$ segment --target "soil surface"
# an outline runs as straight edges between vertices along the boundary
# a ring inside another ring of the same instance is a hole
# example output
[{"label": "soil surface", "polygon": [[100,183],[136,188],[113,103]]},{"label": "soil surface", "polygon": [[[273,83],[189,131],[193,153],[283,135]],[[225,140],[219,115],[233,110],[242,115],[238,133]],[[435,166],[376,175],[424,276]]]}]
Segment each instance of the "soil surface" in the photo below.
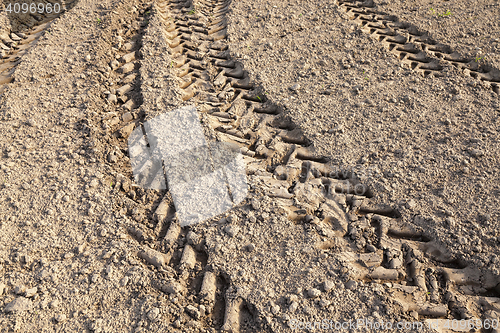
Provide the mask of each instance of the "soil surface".
[{"label": "soil surface", "polygon": [[[65,11],[48,21],[35,40],[29,36],[44,20],[6,15],[0,3],[0,35],[3,47],[0,71],[0,332],[280,332],[333,330],[379,332],[375,323],[407,324],[400,332],[453,332],[451,321],[474,320],[472,331],[482,332],[478,324],[497,324],[500,316],[500,105],[498,87],[500,80],[500,16],[498,0],[438,2],[423,0],[382,2],[318,1],[200,1],[80,0],[69,3]],[[134,157],[128,139],[148,121],[184,106],[196,106],[208,144],[223,141],[239,146],[246,165],[248,196],[231,210],[191,227],[180,227],[171,191],[142,188],[132,172]]]}]

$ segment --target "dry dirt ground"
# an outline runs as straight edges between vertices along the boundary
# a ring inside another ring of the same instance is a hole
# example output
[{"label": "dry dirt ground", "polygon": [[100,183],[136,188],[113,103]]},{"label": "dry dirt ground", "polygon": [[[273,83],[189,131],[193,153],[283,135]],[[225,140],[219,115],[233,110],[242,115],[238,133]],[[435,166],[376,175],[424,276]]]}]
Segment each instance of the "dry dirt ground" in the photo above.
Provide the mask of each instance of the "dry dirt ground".
[{"label": "dry dirt ground", "polygon": [[[3,53],[0,68],[0,188],[0,332],[204,332],[381,331],[375,327],[351,326],[359,320],[375,323],[424,323],[398,330],[408,332],[453,332],[452,323],[474,319],[467,331],[493,331],[478,326],[497,325],[500,314],[500,161],[499,156],[500,12],[498,0],[355,2],[294,1],[147,1],[131,0],[100,1],[78,0],[48,24],[27,48],[10,33],[29,39],[37,24],[33,18],[13,19],[2,10],[0,24]],[[192,227],[180,228],[169,190],[146,190],[134,183],[127,140],[133,129],[161,114],[189,104],[197,107],[208,141],[227,141],[241,146],[247,165],[249,197],[232,210]]]}]

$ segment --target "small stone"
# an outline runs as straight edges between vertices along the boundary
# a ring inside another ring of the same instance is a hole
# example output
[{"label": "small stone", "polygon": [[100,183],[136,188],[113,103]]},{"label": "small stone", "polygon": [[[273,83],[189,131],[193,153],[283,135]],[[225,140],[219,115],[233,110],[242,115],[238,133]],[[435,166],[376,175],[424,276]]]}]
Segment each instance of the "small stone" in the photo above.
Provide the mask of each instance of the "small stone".
[{"label": "small stone", "polygon": [[100,319],[96,319],[90,326],[91,330],[95,332],[101,332],[103,327],[103,319],[99,318]]},{"label": "small stone", "polygon": [[99,183],[97,179],[95,177],[89,184],[90,187],[93,188],[97,187]]},{"label": "small stone", "polygon": [[186,240],[188,241],[188,244],[196,246],[200,244],[202,240],[200,236],[194,232],[190,230],[186,236]]},{"label": "small stone", "polygon": [[163,292],[175,295],[182,294],[186,291],[185,287],[183,287],[180,283],[173,281],[175,282],[171,282],[161,287],[161,289]]},{"label": "small stone", "polygon": [[127,112],[123,114],[122,119],[125,122],[129,122],[133,120],[134,119],[132,114],[129,112]]},{"label": "small stone", "polygon": [[18,295],[24,294],[26,290],[26,287],[24,286],[16,286],[14,289],[14,293]]},{"label": "small stone", "polygon": [[366,246],[366,250],[369,252],[376,252],[376,250],[377,250],[375,246],[371,244],[369,244]]},{"label": "small stone", "polygon": [[412,199],[410,199],[406,204],[407,208],[412,209],[414,209],[416,206],[416,202]]},{"label": "small stone", "polygon": [[410,312],[410,316],[416,320],[418,320],[419,316],[417,311],[414,310]]},{"label": "small stone", "polygon": [[255,250],[255,245],[252,243],[249,244],[245,246],[247,247],[245,247],[248,252],[251,252]]},{"label": "small stone", "polygon": [[297,301],[296,303],[295,301],[291,303],[289,307],[289,311],[293,313],[297,310],[299,305]]},{"label": "small stone", "polygon": [[34,297],[38,290],[38,288],[36,287],[28,289],[25,292],[25,296],[28,298]]},{"label": "small stone", "polygon": [[67,318],[65,314],[59,314],[55,317],[55,321],[58,323],[64,322]]},{"label": "small stone", "polygon": [[346,282],[345,287],[346,289],[351,290],[355,290],[357,287],[357,282],[353,280],[348,280],[350,281]]},{"label": "small stone", "polygon": [[120,68],[120,63],[115,59],[110,62],[110,67],[114,70],[116,70],[119,66]]},{"label": "small stone", "polygon": [[471,155],[476,158],[479,157],[483,156],[484,154],[481,150],[477,149],[474,149],[471,151]]},{"label": "small stone", "polygon": [[80,244],[82,245],[77,246],[74,251],[77,254],[82,254],[84,251],[86,247],[86,245],[84,244]]},{"label": "small stone", "polygon": [[120,134],[122,138],[129,138],[127,137],[131,134],[135,127],[135,124],[133,123],[131,123],[125,126],[120,129],[119,134]]},{"label": "small stone", "polygon": [[6,313],[19,312],[26,311],[32,308],[32,302],[28,299],[23,297],[19,297],[15,299],[12,302],[8,303],[4,310]]},{"label": "small stone", "polygon": [[149,311],[147,315],[149,320],[154,321],[156,321],[160,315],[160,309],[155,307]]},{"label": "small stone", "polygon": [[118,154],[114,151],[113,151],[109,153],[107,158],[108,162],[112,163],[116,163],[118,159]]},{"label": "small stone", "polygon": [[230,214],[230,215],[226,217],[227,222],[230,223],[236,223],[238,220],[237,216],[233,214]]},{"label": "small stone", "polygon": [[288,304],[289,302],[290,304],[294,302],[297,302],[298,300],[298,296],[294,294],[289,294],[287,297]]},{"label": "small stone", "polygon": [[180,328],[181,326],[181,321],[178,319],[174,321],[173,326],[175,328]]},{"label": "small stone", "polygon": [[342,125],[339,125],[335,127],[328,130],[329,135],[330,134],[337,133],[344,133],[344,129]]},{"label": "small stone", "polygon": [[258,200],[254,199],[253,199],[251,203],[252,207],[254,210],[258,210],[261,206],[260,202]]},{"label": "small stone", "polygon": [[107,98],[107,100],[111,103],[117,103],[117,96],[114,94],[109,94]]},{"label": "small stone", "polygon": [[323,289],[326,293],[327,292],[333,289],[335,285],[333,281],[329,280],[323,282]]},{"label": "small stone", "polygon": [[85,59],[88,63],[91,59],[91,56],[90,55],[86,55]]},{"label": "small stone", "polygon": [[389,268],[392,269],[397,269],[401,267],[403,263],[402,262],[399,258],[394,258],[390,260],[389,264]]},{"label": "small stone", "polygon": [[239,231],[239,227],[237,226],[231,225],[224,227],[224,231],[231,237],[234,237]]},{"label": "small stone", "polygon": [[279,313],[280,311],[280,307],[277,305],[275,305],[271,307],[271,312],[275,315]]},{"label": "small stone", "polygon": [[12,32],[10,36],[12,40],[17,42],[22,40],[19,36],[13,33]]},{"label": "small stone", "polygon": [[290,90],[295,92],[300,89],[300,84],[296,83],[298,84],[295,84],[288,88],[290,89]]},{"label": "small stone", "polygon": [[307,293],[310,298],[314,298],[319,296],[321,295],[321,291],[315,288],[312,288],[308,290]]},{"label": "small stone", "polygon": [[120,285],[124,287],[125,286],[127,285],[129,281],[129,277],[125,276],[127,277],[123,277],[120,281]]},{"label": "small stone", "polygon": [[4,292],[6,288],[6,285],[4,283],[0,283],[0,296],[3,295]]},{"label": "small stone", "polygon": [[325,308],[329,306],[331,304],[330,301],[324,300],[322,298],[318,304],[321,308]]},{"label": "small stone", "polygon": [[201,315],[198,309],[192,305],[188,305],[185,309],[186,313],[188,313],[193,319],[198,320],[200,319]]}]

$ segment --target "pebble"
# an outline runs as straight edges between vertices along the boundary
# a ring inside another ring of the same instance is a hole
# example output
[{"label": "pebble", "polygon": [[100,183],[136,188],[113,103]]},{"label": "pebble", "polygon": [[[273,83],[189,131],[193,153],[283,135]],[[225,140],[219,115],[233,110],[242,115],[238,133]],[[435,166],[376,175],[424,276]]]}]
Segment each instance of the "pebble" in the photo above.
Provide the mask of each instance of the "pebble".
[{"label": "pebble", "polygon": [[135,124],[133,123],[131,123],[127,125],[120,129],[119,134],[120,132],[121,137],[126,138],[131,134],[135,127]]},{"label": "pebble", "polygon": [[186,289],[179,283],[174,281],[173,281],[161,287],[161,289],[163,292],[171,294],[176,295],[184,293]]},{"label": "pebble", "polygon": [[253,209],[256,210],[260,209],[261,205],[259,201],[255,199],[253,199],[251,203]]},{"label": "pebble", "polygon": [[288,88],[292,91],[298,91],[296,90],[300,89],[300,84],[295,84],[290,87]]},{"label": "pebble", "polygon": [[199,320],[201,317],[200,311],[195,307],[192,305],[188,305],[185,309],[186,313],[187,313],[193,318],[196,320]]},{"label": "pebble", "polygon": [[91,330],[95,332],[101,332],[103,328],[103,319],[99,318],[100,319],[96,319],[90,326]]},{"label": "pebble", "polygon": [[3,295],[4,292],[6,288],[6,285],[4,283],[0,283],[0,296]]},{"label": "pebble", "polygon": [[401,267],[403,263],[402,262],[399,258],[394,258],[390,260],[389,264],[389,268],[393,269],[397,269]]},{"label": "pebble", "polygon": [[15,299],[12,302],[8,303],[4,310],[7,313],[17,312],[21,312],[29,310],[32,308],[32,302],[28,299],[24,297],[19,297]]},{"label": "pebble", "polygon": [[357,287],[357,282],[353,280],[349,280],[349,281],[345,283],[345,288],[349,290],[355,290]]},{"label": "pebble", "polygon": [[329,135],[330,134],[337,133],[344,133],[344,127],[341,125],[339,125],[335,127],[328,130]]},{"label": "pebble", "polygon": [[127,277],[123,277],[120,281],[120,285],[122,286],[126,286],[127,285],[129,281],[129,277],[125,276]]},{"label": "pebble", "polygon": [[118,154],[114,151],[113,151],[109,153],[107,158],[108,162],[112,163],[116,163],[118,159]]},{"label": "pebble", "polygon": [[186,237],[186,239],[190,245],[197,246],[201,243],[202,240],[200,236],[194,232],[193,231],[189,231]]},{"label": "pebble", "polygon": [[326,293],[327,292],[333,289],[335,285],[333,281],[329,280],[323,282],[323,289]]},{"label": "pebble", "polygon": [[18,295],[24,294],[26,290],[26,287],[24,286],[16,286],[14,289],[14,293]]},{"label": "pebble", "polygon": [[147,315],[149,320],[154,321],[156,321],[160,315],[160,309],[155,307],[149,311]]},{"label": "pebble", "polygon": [[471,155],[476,158],[479,157],[483,156],[484,154],[481,150],[477,149],[474,149],[471,151]]},{"label": "pebble", "polygon": [[125,122],[129,122],[133,120],[133,115],[129,112],[127,112],[123,114],[122,119]]},{"label": "pebble", "polygon": [[307,293],[310,298],[314,298],[319,296],[321,295],[321,291],[315,288],[312,288],[308,290]]},{"label": "pebble", "polygon": [[109,94],[107,98],[108,101],[112,103],[117,103],[117,96],[114,94]]},{"label": "pebble", "polygon": [[93,188],[97,187],[99,183],[97,179],[94,178],[89,184],[90,187]]},{"label": "pebble", "polygon": [[112,60],[110,63],[110,67],[114,70],[116,70],[119,66],[120,68],[120,63],[115,59],[116,60]]},{"label": "pebble", "polygon": [[280,307],[277,305],[275,305],[271,307],[271,312],[275,315],[279,313],[280,311]]},{"label": "pebble", "polygon": [[238,226],[231,225],[224,227],[224,231],[231,237],[234,237],[239,231],[240,230]]},{"label": "pebble", "polygon": [[326,300],[320,300],[320,302],[318,304],[320,307],[325,308],[329,306],[331,304],[330,301]]},{"label": "pebble", "polygon": [[38,288],[36,287],[28,289],[25,292],[25,296],[28,298],[30,298],[36,295],[36,294],[38,290]]},{"label": "pebble", "polygon": [[245,246],[247,247],[245,247],[248,252],[251,252],[255,250],[255,245],[252,243],[249,244]]},{"label": "pebble", "polygon": [[67,318],[65,314],[59,314],[54,318],[57,323],[59,323],[64,322]]},{"label": "pebble", "polygon": [[366,250],[369,252],[376,252],[376,250],[377,250],[375,246],[371,244],[369,244],[366,246]]}]

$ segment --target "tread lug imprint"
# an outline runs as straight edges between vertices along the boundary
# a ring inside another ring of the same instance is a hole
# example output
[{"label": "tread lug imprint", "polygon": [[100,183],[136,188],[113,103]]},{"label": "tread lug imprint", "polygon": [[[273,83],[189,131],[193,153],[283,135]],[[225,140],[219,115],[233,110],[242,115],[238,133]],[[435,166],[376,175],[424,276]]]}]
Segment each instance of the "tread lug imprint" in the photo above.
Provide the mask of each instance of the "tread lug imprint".
[{"label": "tread lug imprint", "polygon": [[61,10],[58,14],[45,14],[44,17],[37,14],[29,13],[29,17],[35,18],[36,24],[32,26],[32,23],[24,22],[24,25],[28,26],[29,30],[16,33],[10,32],[3,40],[0,40],[0,97],[8,84],[13,82],[13,75],[17,66],[21,61],[22,56],[26,53],[28,49],[35,45],[39,38],[44,34],[46,29],[50,26],[52,21],[72,8],[77,4],[78,0],[63,0],[60,2]]},{"label": "tread lug imprint", "polygon": [[431,38],[429,34],[408,23],[400,22],[397,17],[376,10],[374,1],[369,0],[365,1],[351,0],[336,0],[335,3],[345,12],[347,17],[360,25],[363,32],[382,43],[387,50],[401,60],[404,65],[424,76],[432,74],[437,77],[446,75],[443,71],[446,65],[451,65],[462,70],[464,74],[481,81],[485,87],[499,94],[500,70],[488,64],[479,64],[473,59],[468,59],[456,52],[449,46],[438,42]]}]

